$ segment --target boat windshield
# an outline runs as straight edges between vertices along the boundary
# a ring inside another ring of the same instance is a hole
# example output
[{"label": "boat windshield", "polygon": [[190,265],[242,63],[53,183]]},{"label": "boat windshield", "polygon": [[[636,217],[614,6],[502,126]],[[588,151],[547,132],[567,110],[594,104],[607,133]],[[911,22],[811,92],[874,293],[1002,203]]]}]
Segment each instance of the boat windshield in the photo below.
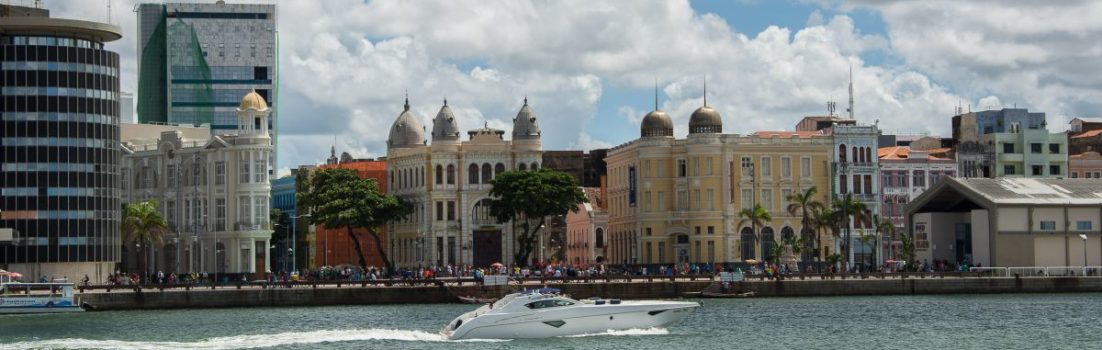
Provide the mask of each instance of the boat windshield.
[{"label": "boat windshield", "polygon": [[550,299],[548,300],[541,300],[529,303],[525,305],[527,307],[531,309],[541,309],[548,308],[570,306],[575,304],[569,301],[558,299]]}]

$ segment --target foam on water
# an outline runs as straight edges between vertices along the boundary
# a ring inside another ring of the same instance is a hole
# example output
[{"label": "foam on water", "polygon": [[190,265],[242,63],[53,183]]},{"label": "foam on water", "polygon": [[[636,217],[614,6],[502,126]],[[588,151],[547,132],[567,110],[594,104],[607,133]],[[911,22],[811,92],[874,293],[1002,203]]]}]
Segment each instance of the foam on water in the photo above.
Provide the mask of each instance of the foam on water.
[{"label": "foam on water", "polygon": [[567,337],[580,337],[603,336],[633,336],[656,335],[669,335],[669,330],[662,328],[651,328],[647,329],[639,329],[617,330],[608,330],[604,332],[569,336]]},{"label": "foam on water", "polygon": [[[0,350],[37,348],[96,349],[134,349],[139,350],[152,349],[185,349],[208,350],[264,348],[297,344],[315,344],[319,343],[376,340],[388,340],[418,342],[444,342],[448,341],[443,334],[409,330],[373,329],[351,329],[349,330],[324,330],[304,332],[288,332],[273,334],[242,335],[210,338],[192,342],[158,342],[136,341],[80,339],[72,338],[0,344]],[[494,342],[503,340],[466,340],[462,342],[479,341]]]}]

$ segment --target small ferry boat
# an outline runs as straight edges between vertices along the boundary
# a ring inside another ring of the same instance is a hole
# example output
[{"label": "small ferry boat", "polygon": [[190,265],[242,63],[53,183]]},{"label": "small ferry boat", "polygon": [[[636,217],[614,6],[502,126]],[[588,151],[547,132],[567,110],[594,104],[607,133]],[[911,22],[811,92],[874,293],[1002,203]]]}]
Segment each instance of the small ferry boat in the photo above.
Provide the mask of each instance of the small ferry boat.
[{"label": "small ferry boat", "polygon": [[553,290],[544,289],[511,294],[493,303],[464,314],[452,321],[442,332],[449,340],[468,339],[498,339],[541,338],[601,333],[612,330],[663,328],[679,321],[701,305],[696,302],[662,301],[629,301],[592,299],[579,301],[562,295]]},{"label": "small ferry boat", "polygon": [[22,283],[14,280],[10,272],[0,270],[0,314],[44,313],[61,312],[76,312],[84,310],[74,301],[74,283]]}]

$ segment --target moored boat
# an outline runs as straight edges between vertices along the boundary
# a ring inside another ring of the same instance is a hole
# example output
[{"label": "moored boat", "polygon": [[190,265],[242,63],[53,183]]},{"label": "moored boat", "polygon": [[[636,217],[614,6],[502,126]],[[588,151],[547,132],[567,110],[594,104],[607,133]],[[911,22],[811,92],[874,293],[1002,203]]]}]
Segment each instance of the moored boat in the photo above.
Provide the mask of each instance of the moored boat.
[{"label": "moored boat", "polygon": [[0,270],[0,314],[44,313],[61,312],[75,312],[84,310],[75,302],[74,291],[74,283],[23,283],[14,281],[11,273]]}]

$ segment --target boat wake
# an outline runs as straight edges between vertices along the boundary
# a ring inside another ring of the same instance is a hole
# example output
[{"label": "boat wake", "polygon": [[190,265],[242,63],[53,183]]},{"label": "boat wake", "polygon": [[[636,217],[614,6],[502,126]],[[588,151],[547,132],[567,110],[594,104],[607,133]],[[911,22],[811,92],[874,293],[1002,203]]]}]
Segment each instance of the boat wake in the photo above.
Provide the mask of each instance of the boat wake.
[{"label": "boat wake", "polygon": [[662,328],[651,328],[647,329],[639,329],[617,330],[609,330],[604,332],[567,336],[568,337],[581,337],[604,336],[634,336],[657,335],[669,335],[669,330]]},{"label": "boat wake", "polygon": [[[137,350],[154,349],[185,349],[208,350],[265,348],[301,344],[318,344],[340,342],[378,340],[385,340],[419,342],[451,342],[442,334],[422,331],[381,329],[351,329],[347,330],[324,330],[304,332],[288,332],[273,334],[242,335],[210,338],[191,342],[183,342],[167,341],[163,342],[83,339],[70,338],[21,342],[9,344],[0,344],[0,350],[19,349],[133,349]],[[507,340],[461,340],[460,342],[498,342]]]}]

